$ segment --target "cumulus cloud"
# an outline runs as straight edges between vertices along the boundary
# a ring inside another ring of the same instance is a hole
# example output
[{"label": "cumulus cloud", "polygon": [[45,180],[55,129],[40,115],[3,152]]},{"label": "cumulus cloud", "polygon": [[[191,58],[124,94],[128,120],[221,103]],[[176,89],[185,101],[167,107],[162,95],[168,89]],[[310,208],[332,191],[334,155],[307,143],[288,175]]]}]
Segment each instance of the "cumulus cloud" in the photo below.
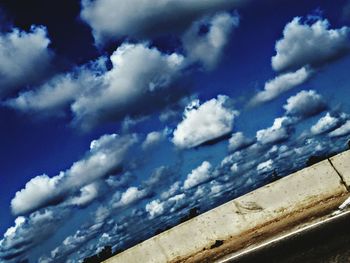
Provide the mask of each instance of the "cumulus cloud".
[{"label": "cumulus cloud", "polygon": [[257,166],[257,171],[260,173],[265,173],[271,171],[272,171],[273,167],[273,161],[270,159],[266,161],[261,163]]},{"label": "cumulus cloud", "polygon": [[307,90],[302,90],[294,96],[291,96],[287,101],[287,103],[283,107],[288,115],[290,115],[302,118],[306,118],[317,114],[321,112],[327,108],[327,106],[321,95],[319,95],[316,91],[312,90],[306,91]]},{"label": "cumulus cloud", "polygon": [[230,151],[234,151],[239,150],[252,144],[253,142],[253,140],[245,137],[243,133],[242,132],[232,133],[230,140],[229,138],[229,143],[228,148]]},{"label": "cumulus cloud", "polygon": [[129,187],[121,196],[120,200],[114,205],[114,208],[121,207],[125,207],[147,196],[147,191],[146,191],[143,189],[139,189],[136,187]]},{"label": "cumulus cloud", "polygon": [[329,134],[330,137],[338,137],[350,134],[350,120],[349,120],[347,121],[346,121],[343,125],[331,132]]},{"label": "cumulus cloud", "polygon": [[142,144],[142,148],[145,150],[150,148],[156,145],[162,141],[164,138],[165,140],[165,132],[154,131],[147,134],[146,138]]},{"label": "cumulus cloud", "polygon": [[198,185],[210,179],[212,175],[211,176],[212,170],[212,166],[208,161],[204,161],[200,166],[193,170],[192,170],[190,174],[188,174],[187,178],[184,182],[184,189],[189,189]]},{"label": "cumulus cloud", "polygon": [[[207,17],[201,20],[195,22],[184,34],[182,38],[183,46],[187,54],[188,59],[195,62],[198,61],[202,63],[205,69],[209,70],[214,68],[218,62],[222,54],[224,48],[227,43],[233,29],[239,25],[239,17],[236,15],[232,15],[228,13],[219,13],[210,18]],[[201,25],[202,26],[209,24],[208,32],[205,34],[200,34]]]},{"label": "cumulus cloud", "polygon": [[182,122],[179,123],[174,131],[172,140],[175,145],[180,148],[191,148],[225,135],[231,132],[233,128],[233,122],[238,113],[237,111],[232,110],[229,104],[229,98],[226,96],[220,95],[217,97],[205,102],[201,106],[198,100],[194,101],[189,105],[185,109]]},{"label": "cumulus cloud", "polygon": [[313,70],[307,67],[303,67],[298,70],[294,72],[290,72],[282,74],[269,81],[265,83],[264,90],[259,92],[250,100],[249,105],[253,106],[270,101],[276,98],[283,93],[297,86],[302,84],[306,81],[312,76]]},{"label": "cumulus cloud", "polygon": [[100,185],[98,182],[94,182],[85,186],[80,189],[78,196],[74,196],[67,201],[69,205],[70,204],[80,206],[85,206],[89,204],[99,196],[101,189],[100,190]]},{"label": "cumulus cloud", "polygon": [[315,67],[320,66],[332,60],[342,56],[348,52],[350,47],[349,38],[349,27],[344,27],[337,29],[330,29],[330,24],[327,19],[322,20],[320,19],[310,25],[303,23],[300,17],[295,17],[292,21],[285,26],[283,33],[283,38],[277,41],[275,47],[276,51],[276,55],[272,57],[272,68],[277,71],[295,69],[308,65]]},{"label": "cumulus cloud", "polygon": [[12,29],[12,31],[8,33],[0,33],[0,98],[6,96],[12,91],[34,83],[44,77],[49,69],[53,54],[48,47],[50,43],[45,27],[37,26],[32,26],[29,32],[22,31],[16,28]]},{"label": "cumulus cloud", "polygon": [[[136,135],[131,135],[119,136],[115,134],[105,135],[98,139],[91,142],[90,150],[83,159],[76,162],[67,170],[51,178],[46,175],[37,176],[29,181],[22,190],[18,191],[11,202],[11,208],[14,215],[27,213],[39,208],[63,201],[67,196],[68,193],[72,193],[80,188],[92,183],[97,180],[106,176],[117,169],[121,164],[130,148],[137,140]],[[82,199],[87,198],[87,189],[81,189],[81,193],[86,195],[83,197],[75,199],[77,205],[80,201],[83,205]],[[92,189],[90,188],[88,192],[90,195]]]},{"label": "cumulus cloud", "polygon": [[[150,48],[145,44],[123,44],[114,52],[110,58],[112,63],[112,69],[102,76],[102,85],[99,85],[78,97],[74,102],[71,107],[76,122],[81,123],[85,126],[92,126],[102,120],[116,119],[124,117],[126,115],[145,115],[154,107],[159,106],[160,101],[164,101],[158,95],[172,84],[178,76],[185,63],[184,57],[176,53],[169,54],[164,54],[155,48]],[[146,65],[143,61],[147,61]]]},{"label": "cumulus cloud", "polygon": [[257,131],[256,135],[257,141],[263,144],[267,144],[280,142],[288,139],[292,131],[293,131],[290,126],[292,120],[288,117],[280,117],[275,119],[273,124],[271,127]]},{"label": "cumulus cloud", "polygon": [[156,35],[180,32],[189,27],[193,21],[200,19],[202,16],[213,14],[219,11],[228,10],[237,7],[247,1],[237,0],[228,1],[224,0],[211,1],[185,0],[175,0],[165,1],[152,0],[148,1],[132,0],[124,0],[116,2],[112,0],[99,0],[95,1],[87,0],[82,0],[82,6],[81,17],[85,22],[91,26],[96,42],[100,44],[110,40],[116,39],[127,35],[135,37],[148,38]]},{"label": "cumulus cloud", "polygon": [[339,119],[335,117],[331,116],[331,115],[328,111],[327,114],[321,118],[312,126],[310,130],[312,134],[316,135],[331,131],[337,127],[339,123]]},{"label": "cumulus cloud", "polygon": [[96,86],[98,83],[102,84],[99,76],[105,69],[104,61],[101,59],[89,64],[75,69],[71,72],[64,74],[60,74],[55,76],[42,85],[32,90],[21,92],[17,97],[7,100],[4,104],[10,107],[23,112],[28,113],[32,112],[44,115],[62,115],[65,109],[72,103],[82,94],[92,86]]},{"label": "cumulus cloud", "polygon": [[59,194],[58,186],[61,181],[63,177],[63,174],[58,175],[58,176],[51,178],[46,175],[41,175],[34,178],[27,182],[24,188],[16,193],[15,197],[11,200],[11,207],[14,214],[22,214],[31,211],[33,207],[41,207],[44,203],[49,202],[50,196],[55,196],[55,200]]},{"label": "cumulus cloud", "polygon": [[154,200],[147,204],[145,208],[148,213],[149,213],[151,219],[159,215],[163,214],[164,210],[164,204],[158,200]]}]

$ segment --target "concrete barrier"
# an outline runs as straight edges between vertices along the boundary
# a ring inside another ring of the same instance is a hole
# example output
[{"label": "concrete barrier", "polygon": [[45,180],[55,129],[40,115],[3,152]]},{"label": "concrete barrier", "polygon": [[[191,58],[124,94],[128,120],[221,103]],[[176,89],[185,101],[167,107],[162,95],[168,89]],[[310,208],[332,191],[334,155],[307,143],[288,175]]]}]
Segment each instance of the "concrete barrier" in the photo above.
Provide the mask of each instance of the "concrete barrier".
[{"label": "concrete barrier", "polygon": [[327,160],[323,161],[313,166],[304,169],[229,202],[194,218],[137,245],[107,260],[108,263],[136,263],[141,262],[145,263],[182,262],[211,262],[221,256],[243,248],[253,243],[273,235],[310,218],[328,213],[339,206],[349,195],[347,188],[350,182],[349,166],[350,162],[350,152],[346,152]]}]

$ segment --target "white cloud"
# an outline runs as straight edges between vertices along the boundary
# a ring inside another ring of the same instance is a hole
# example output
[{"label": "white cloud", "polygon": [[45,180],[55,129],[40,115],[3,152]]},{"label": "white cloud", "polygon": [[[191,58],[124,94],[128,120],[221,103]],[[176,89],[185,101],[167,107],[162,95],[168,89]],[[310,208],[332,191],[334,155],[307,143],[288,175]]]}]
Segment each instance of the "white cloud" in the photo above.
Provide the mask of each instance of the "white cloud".
[{"label": "white cloud", "polygon": [[291,97],[287,100],[287,104],[283,106],[286,111],[287,114],[292,115],[297,117],[306,118],[314,115],[317,114],[326,109],[326,104],[323,99],[321,95],[317,94],[316,91],[312,90],[306,91],[307,90],[303,90],[296,94],[297,95]]},{"label": "white cloud", "polygon": [[[168,55],[162,53],[155,48],[150,48],[145,44],[122,44],[110,57],[113,66],[111,70],[105,73],[102,77],[102,85],[98,85],[90,91],[77,98],[71,107],[76,122],[81,123],[85,126],[92,126],[102,120],[120,118],[127,114],[138,114],[143,115],[148,114],[146,110],[155,104],[150,102],[150,97],[154,97],[163,90],[169,87],[179,75],[181,70],[184,65],[184,57],[176,53]],[[139,112],[142,108],[144,112]]]},{"label": "white cloud", "polygon": [[302,84],[309,79],[313,72],[314,71],[306,67],[303,67],[298,70],[294,72],[290,72],[282,74],[267,82],[265,84],[264,90],[260,91],[253,97],[249,103],[252,106],[270,101],[276,98],[283,93],[297,86]]},{"label": "white cloud", "polygon": [[164,139],[165,139],[165,133],[163,132],[154,131],[149,133],[148,133],[145,140],[142,144],[142,148],[145,150],[150,148],[158,144]]},{"label": "white cloud", "polygon": [[226,96],[220,95],[216,98],[212,99],[200,105],[198,100],[193,102],[185,109],[183,119],[178,125],[173,134],[173,138],[172,140],[175,145],[181,148],[189,148],[197,146],[205,142],[218,138],[231,132],[233,128],[233,122],[238,113],[237,111],[232,110],[229,106],[229,98]]},{"label": "white cloud", "polygon": [[154,200],[147,204],[145,208],[148,213],[149,213],[151,219],[159,215],[163,214],[164,210],[164,203],[163,203],[158,200]]},{"label": "white cloud", "polygon": [[331,132],[329,134],[330,137],[338,137],[350,134],[350,120],[349,120],[347,121],[346,121],[343,125]]},{"label": "white cloud", "polygon": [[26,184],[25,188],[17,192],[11,202],[11,206],[13,214],[21,214],[33,211],[38,208],[62,201],[69,193],[104,177],[121,165],[129,150],[137,141],[136,135],[131,135],[119,136],[115,134],[101,136],[98,140],[92,141],[90,148],[85,157],[75,163],[67,170],[51,178],[46,175],[38,176],[32,179]]},{"label": "white cloud", "polygon": [[257,166],[257,170],[259,173],[263,173],[267,172],[272,171],[273,167],[273,161],[270,159],[266,161],[261,163]]},{"label": "white cloud", "polygon": [[193,170],[192,170],[190,174],[188,174],[187,178],[184,182],[184,189],[188,189],[198,185],[210,179],[211,177],[212,170],[212,166],[209,162],[205,161],[200,165],[200,166]]},{"label": "white cloud", "polygon": [[316,135],[331,131],[332,130],[337,127],[337,126],[339,122],[338,118],[331,116],[329,112],[327,112],[327,114],[318,120],[317,123],[312,126],[310,130],[312,134]]},{"label": "white cloud", "polygon": [[[187,58],[191,61],[198,61],[202,63],[204,67],[208,70],[213,69],[217,64],[222,54],[224,48],[228,41],[232,31],[235,26],[236,28],[239,24],[239,17],[236,15],[231,15],[228,13],[219,13],[210,18],[205,18],[201,20],[194,22],[192,26],[183,34],[182,40],[184,48],[187,53]],[[209,24],[208,33],[201,35],[199,34],[200,28],[203,24]]]},{"label": "white cloud", "polygon": [[0,97],[8,95],[11,91],[16,90],[24,86],[32,84],[42,78],[46,74],[53,56],[53,53],[48,48],[50,41],[47,36],[47,32],[45,27],[36,26],[32,26],[29,32],[22,31],[16,28],[14,28],[10,33],[0,33],[0,93]]},{"label": "white cloud", "polygon": [[290,118],[286,117],[280,117],[275,119],[273,124],[271,127],[257,131],[256,135],[257,141],[263,144],[266,144],[279,142],[288,139],[291,132],[289,126],[291,122]]},{"label": "white cloud", "polygon": [[21,227],[26,221],[26,218],[22,216],[20,216],[15,219],[15,226],[8,228],[4,234],[4,238],[7,238],[12,236],[15,235],[17,229]]},{"label": "white cloud", "polygon": [[121,196],[120,200],[114,205],[114,208],[120,207],[124,207],[129,205],[137,201],[146,197],[147,193],[145,190],[140,190],[136,187],[129,187]]},{"label": "white cloud", "polygon": [[26,183],[25,188],[15,193],[15,197],[11,201],[11,207],[13,214],[22,214],[31,211],[33,207],[39,207],[50,200],[53,195],[55,198],[59,195],[58,186],[61,181],[63,177],[63,174],[61,174],[52,178],[51,178],[46,175],[41,175],[36,177],[32,179]]},{"label": "white cloud", "polygon": [[318,20],[311,25],[303,24],[300,17],[295,17],[292,21],[285,26],[283,33],[283,38],[276,42],[276,55],[272,57],[272,68],[277,71],[289,69],[294,69],[302,67],[306,65],[315,66],[319,66],[342,55],[349,50],[349,27],[344,27],[337,29],[329,29],[330,25],[328,20]]},{"label": "white cloud", "polygon": [[251,145],[253,141],[250,139],[246,138],[242,132],[238,132],[233,134],[232,135],[230,139],[229,138],[229,143],[228,148],[230,151],[234,151],[239,150],[245,147]]},{"label": "white cloud", "polygon": [[182,184],[178,181],[176,182],[175,183],[171,185],[169,189],[161,193],[161,195],[160,195],[162,199],[167,199],[172,196],[173,196],[178,192],[180,188],[180,184]]},{"label": "white cloud", "polygon": [[99,194],[100,188],[98,183],[96,182],[89,184],[81,188],[80,191],[79,195],[77,196],[72,197],[68,202],[70,204],[80,206],[85,206],[89,204],[99,196]]},{"label": "white cloud", "polygon": [[26,113],[33,112],[45,115],[59,115],[85,91],[89,90],[89,87],[94,86],[101,82],[99,75],[104,69],[103,61],[102,59],[90,64],[90,67],[84,66],[80,67],[69,73],[56,75],[45,83],[35,89],[20,93],[16,98],[9,99],[4,103],[8,106]]},{"label": "white cloud", "polygon": [[85,22],[91,26],[96,42],[100,44],[107,41],[128,35],[135,37],[148,37],[164,33],[175,32],[180,32],[189,27],[192,22],[200,18],[204,15],[209,15],[222,10],[235,8],[246,1],[241,0],[218,0],[214,1],[208,0],[203,1],[193,0],[170,0],[166,1],[152,0],[147,1],[133,0],[122,0],[118,1],[108,0],[99,0],[95,1],[87,0],[82,0],[82,6],[81,17]]}]

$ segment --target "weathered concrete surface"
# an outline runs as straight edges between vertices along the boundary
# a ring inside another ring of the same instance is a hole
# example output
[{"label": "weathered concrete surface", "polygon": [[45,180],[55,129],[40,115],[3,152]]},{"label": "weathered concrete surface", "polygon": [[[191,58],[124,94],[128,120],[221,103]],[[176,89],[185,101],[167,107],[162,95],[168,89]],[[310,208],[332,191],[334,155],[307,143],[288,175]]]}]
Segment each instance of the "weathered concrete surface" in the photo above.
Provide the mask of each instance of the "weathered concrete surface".
[{"label": "weathered concrete surface", "polygon": [[[154,263],[173,262],[212,262],[217,258],[263,240],[283,231],[287,231],[294,226],[306,221],[311,218],[324,215],[338,207],[349,195],[342,177],[334,167],[339,167],[339,171],[344,166],[344,174],[347,169],[345,165],[350,162],[350,154],[344,154],[332,158],[332,165],[328,159],[308,168],[304,169],[218,207],[139,244],[106,261],[110,263],[125,263],[150,262]],[[218,239],[220,246],[212,247]]]}]

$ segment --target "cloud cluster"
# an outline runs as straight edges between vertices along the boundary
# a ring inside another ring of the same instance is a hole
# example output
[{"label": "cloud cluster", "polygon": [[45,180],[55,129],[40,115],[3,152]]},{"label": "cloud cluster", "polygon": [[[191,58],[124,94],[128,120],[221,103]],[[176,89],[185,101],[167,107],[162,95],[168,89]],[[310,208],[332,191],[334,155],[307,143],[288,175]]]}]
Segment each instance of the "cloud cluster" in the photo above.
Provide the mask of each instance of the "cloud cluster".
[{"label": "cloud cluster", "polygon": [[172,140],[175,145],[180,148],[191,148],[202,144],[206,142],[223,136],[231,132],[233,128],[233,122],[238,113],[237,111],[233,110],[228,97],[220,94],[218,97],[205,102],[201,106],[198,100],[192,102],[185,110],[183,115],[183,119],[177,126],[173,133],[173,138]]},{"label": "cloud cluster", "polygon": [[50,41],[47,35],[47,31],[45,27],[37,26],[32,26],[29,32],[22,31],[14,27],[11,32],[5,33],[0,33],[0,99],[8,95],[12,92],[20,89],[28,85],[34,84],[45,77],[49,68],[51,67],[51,62],[53,57],[53,53],[49,48]]},{"label": "cloud cluster", "polygon": [[136,143],[137,139],[136,135],[131,135],[119,136],[115,134],[101,136],[99,140],[92,141],[90,149],[86,154],[84,158],[76,162],[67,170],[55,176],[50,178],[46,175],[37,176],[30,180],[23,189],[17,192],[11,203],[11,207],[13,214],[17,215],[32,212],[39,208],[62,202],[67,197],[68,193],[73,193],[80,190],[79,197],[69,201],[79,205],[84,205],[87,201],[91,201],[92,196],[96,196],[93,189],[96,186],[88,185],[116,171],[121,165],[131,147]]},{"label": "cloud cluster", "polygon": [[82,0],[81,18],[91,26],[95,40],[98,44],[102,44],[111,40],[114,40],[127,35],[138,38],[150,38],[161,34],[178,33],[182,32],[190,26],[193,21],[197,20],[206,15],[209,15],[221,11],[233,9],[246,2],[241,0],[232,0],[228,1],[224,0],[211,1],[185,0],[170,0],[166,1],[152,0],[148,1],[132,0],[124,0],[116,2],[112,0],[99,0],[95,1],[87,0]]},{"label": "cloud cluster", "polygon": [[[155,47],[151,47],[146,43],[140,43],[136,44],[124,43],[109,57],[112,67],[107,69],[108,59],[103,57],[74,69],[70,72],[58,74],[40,86],[35,89],[19,93],[17,97],[8,100],[4,103],[10,107],[28,113],[32,112],[44,115],[56,115],[65,113],[69,107],[73,117],[73,123],[85,129],[89,129],[101,122],[123,119],[125,116],[134,117],[146,116],[156,110],[172,103],[180,98],[184,92],[183,88],[175,89],[176,83],[187,66],[198,62],[206,68],[211,69],[215,66],[219,59],[228,37],[233,27],[239,25],[237,16],[226,13],[220,13],[209,19],[211,24],[207,34],[199,36],[195,29],[190,30],[183,36],[184,47],[187,51],[185,56],[178,53],[164,54]],[[167,92],[168,88],[174,88],[172,93]]]},{"label": "cloud cluster", "polygon": [[7,262],[20,262],[25,259],[29,251],[31,251],[34,247],[47,239],[55,233],[59,229],[70,214],[69,210],[63,208],[61,209],[46,209],[42,211],[37,211],[33,213],[28,217],[18,217],[16,220],[16,225],[8,230],[0,242],[0,259],[1,259]]},{"label": "cloud cluster", "polygon": [[122,44],[111,56],[112,69],[106,70],[106,59],[102,57],[95,61],[66,74],[61,74],[54,77],[46,83],[34,90],[21,93],[17,98],[8,100],[6,104],[11,107],[26,112],[37,112],[47,114],[51,112],[55,114],[62,111],[68,106],[70,106],[75,122],[82,127],[88,129],[102,121],[120,119],[128,115],[133,116],[146,115],[171,100],[171,96],[163,97],[165,89],[169,88],[177,78],[185,65],[185,60],[183,56],[176,53],[164,54],[155,48],[150,48],[146,43],[132,44]]},{"label": "cloud cluster", "polygon": [[283,38],[276,42],[276,55],[272,57],[272,66],[274,70],[279,71],[297,69],[306,65],[309,65],[313,67],[319,67],[330,61],[340,57],[347,53],[350,47],[349,36],[349,27],[344,27],[337,29],[330,29],[330,24],[327,19],[317,21],[310,25],[303,23],[300,17],[295,17],[292,21],[285,26],[283,33]]}]

